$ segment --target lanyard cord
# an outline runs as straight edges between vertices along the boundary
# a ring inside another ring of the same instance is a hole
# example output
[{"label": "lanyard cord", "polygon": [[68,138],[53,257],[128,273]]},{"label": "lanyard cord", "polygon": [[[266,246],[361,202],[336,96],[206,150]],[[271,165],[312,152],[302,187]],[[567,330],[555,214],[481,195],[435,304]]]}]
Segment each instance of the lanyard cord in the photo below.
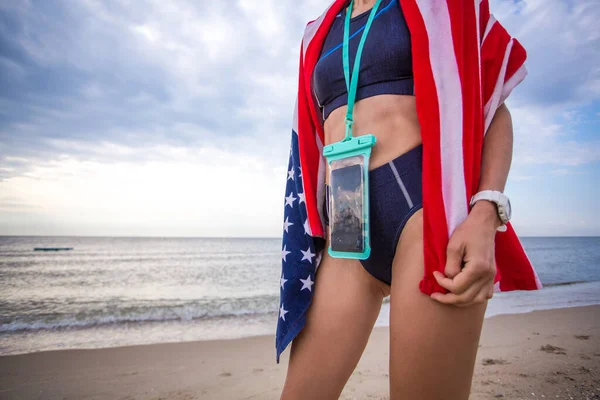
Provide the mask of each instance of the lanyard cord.
[{"label": "lanyard cord", "polygon": [[381,0],[377,0],[371,11],[363,33],[356,53],[354,67],[353,66],[351,81],[349,77],[350,73],[349,50],[349,41],[350,21],[354,0],[352,0],[346,14],[344,29],[343,52],[343,66],[345,79],[348,93],[347,112],[345,121],[346,125],[346,133],[344,141],[352,139],[353,111],[358,83],[358,78],[362,51],[368,34]]}]

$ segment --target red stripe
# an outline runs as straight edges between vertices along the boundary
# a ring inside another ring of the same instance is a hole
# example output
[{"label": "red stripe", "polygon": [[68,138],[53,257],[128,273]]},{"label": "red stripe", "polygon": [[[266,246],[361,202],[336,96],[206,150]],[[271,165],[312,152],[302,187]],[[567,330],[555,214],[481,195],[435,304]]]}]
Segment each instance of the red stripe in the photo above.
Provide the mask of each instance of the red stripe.
[{"label": "red stripe", "polygon": [[[315,218],[316,206],[316,193],[318,177],[318,149],[314,137],[314,126],[310,117],[310,104],[303,90],[299,90],[298,99],[298,144],[299,148],[300,162],[302,169],[302,178],[308,217],[313,231],[313,235],[319,235],[319,227],[312,222],[319,219],[318,212]],[[299,88],[303,88],[305,84],[304,80],[302,46],[301,48],[300,61]]]},{"label": "red stripe", "polygon": [[423,172],[422,176],[423,198],[423,238],[424,260],[424,275],[419,286],[421,291],[427,294],[435,292],[448,292],[433,278],[433,270],[443,271],[446,260],[446,251],[448,239],[446,217],[441,188],[440,120],[437,93],[429,58],[429,49],[428,36],[424,22],[415,0],[401,0],[402,9],[411,34],[414,82],[417,111],[420,124],[423,144]]},{"label": "red stripe", "polygon": [[[304,87],[306,96],[312,101],[313,97],[313,93],[311,84],[313,72],[319,57],[325,40],[331,26],[337,14],[341,11],[345,4],[345,0],[336,0],[334,4],[330,7],[325,16],[315,35],[308,45],[306,52],[304,75],[305,75]],[[321,122],[317,109],[314,105],[311,109],[311,117],[319,135],[322,143],[324,143],[324,128]]]},{"label": "red stripe", "polygon": [[534,270],[511,224],[507,223],[508,231],[497,233],[495,240],[495,255],[498,268],[502,274],[502,278],[500,282],[500,291],[519,290],[535,290],[537,287]]},{"label": "red stripe", "polygon": [[324,229],[319,214],[317,200],[317,190],[320,160],[322,156],[317,145],[315,134],[319,135],[322,144],[324,141],[324,130],[315,106],[311,86],[311,77],[329,29],[337,14],[344,5],[345,0],[337,0],[330,8],[326,14],[313,39],[308,43],[303,68],[301,63],[299,88],[304,88],[299,90],[299,100],[301,97],[303,107],[298,109],[299,127],[299,149],[302,166],[304,187],[307,211],[312,236],[324,237]]},{"label": "red stripe", "polygon": [[501,24],[496,22],[490,31],[481,49],[483,90],[483,95],[484,105],[488,102],[491,97],[497,81],[502,65],[502,61],[508,44],[510,40],[510,36]]},{"label": "red stripe", "polygon": [[510,57],[508,61],[506,73],[504,81],[505,82],[512,77],[517,70],[523,65],[525,61],[527,56],[526,51],[519,41],[513,38],[513,45],[511,49]]}]

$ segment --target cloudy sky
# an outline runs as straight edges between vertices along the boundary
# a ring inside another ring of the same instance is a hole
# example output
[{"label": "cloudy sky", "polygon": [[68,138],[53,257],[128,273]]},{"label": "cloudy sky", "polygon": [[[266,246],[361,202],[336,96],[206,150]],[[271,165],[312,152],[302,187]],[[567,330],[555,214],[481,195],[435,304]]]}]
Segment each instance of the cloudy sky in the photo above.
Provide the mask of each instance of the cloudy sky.
[{"label": "cloudy sky", "polygon": [[[203,236],[280,236],[287,161],[297,78],[298,51],[304,23],[320,15],[330,0],[276,1],[192,0],[165,1],[92,0],[60,1],[11,0],[0,2],[0,234]],[[600,182],[600,32],[600,3],[596,0],[492,0],[493,15],[528,49],[528,77],[507,100],[515,130],[514,158],[506,190],[514,207],[513,224],[520,235],[600,235],[600,218],[596,212]]]}]

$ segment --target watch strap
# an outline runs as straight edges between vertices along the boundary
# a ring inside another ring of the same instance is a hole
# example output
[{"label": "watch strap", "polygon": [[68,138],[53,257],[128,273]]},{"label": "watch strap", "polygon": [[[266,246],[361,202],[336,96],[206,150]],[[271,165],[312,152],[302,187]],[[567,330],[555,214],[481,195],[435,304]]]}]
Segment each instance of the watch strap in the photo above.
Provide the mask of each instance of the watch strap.
[{"label": "watch strap", "polygon": [[494,201],[497,204],[501,202],[502,200],[503,193],[498,191],[490,190],[483,190],[477,193],[471,198],[470,205],[473,206],[475,202],[482,199]]},{"label": "watch strap", "polygon": [[[472,196],[469,204],[471,208],[478,200],[489,200],[495,203],[498,210],[499,204],[504,202],[506,195],[499,191],[491,190],[487,189],[479,192]],[[505,232],[507,229],[506,222],[502,221],[504,223],[498,227],[496,231]],[[503,219],[500,216],[500,212],[498,211],[498,215],[501,220]]]}]

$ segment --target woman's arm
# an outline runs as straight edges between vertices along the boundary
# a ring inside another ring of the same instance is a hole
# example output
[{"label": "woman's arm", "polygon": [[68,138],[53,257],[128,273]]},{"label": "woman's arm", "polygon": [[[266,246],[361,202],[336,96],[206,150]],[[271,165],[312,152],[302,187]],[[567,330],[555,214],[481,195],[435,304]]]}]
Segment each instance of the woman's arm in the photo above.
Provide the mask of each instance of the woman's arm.
[{"label": "woman's arm", "polygon": [[[442,303],[463,306],[481,303],[492,297],[496,269],[494,252],[496,228],[503,224],[498,215],[496,205],[489,201],[478,201],[473,206],[467,218],[455,229],[448,243],[445,276],[437,271],[433,274],[440,285],[449,290],[449,294],[433,293],[431,298]],[[496,111],[483,142],[481,171],[478,191],[486,189],[504,191],[512,159],[513,133],[511,115],[504,103]]]},{"label": "woman's arm", "polygon": [[[505,187],[512,159],[513,139],[513,131],[511,115],[504,102],[497,110],[490,125],[487,133],[484,138],[482,153],[481,172],[479,186],[476,192],[487,189],[500,191],[503,192]],[[493,233],[497,227],[503,224],[497,213],[497,206],[493,203],[489,201],[479,201],[474,204],[471,211],[481,223],[489,226]]]}]

